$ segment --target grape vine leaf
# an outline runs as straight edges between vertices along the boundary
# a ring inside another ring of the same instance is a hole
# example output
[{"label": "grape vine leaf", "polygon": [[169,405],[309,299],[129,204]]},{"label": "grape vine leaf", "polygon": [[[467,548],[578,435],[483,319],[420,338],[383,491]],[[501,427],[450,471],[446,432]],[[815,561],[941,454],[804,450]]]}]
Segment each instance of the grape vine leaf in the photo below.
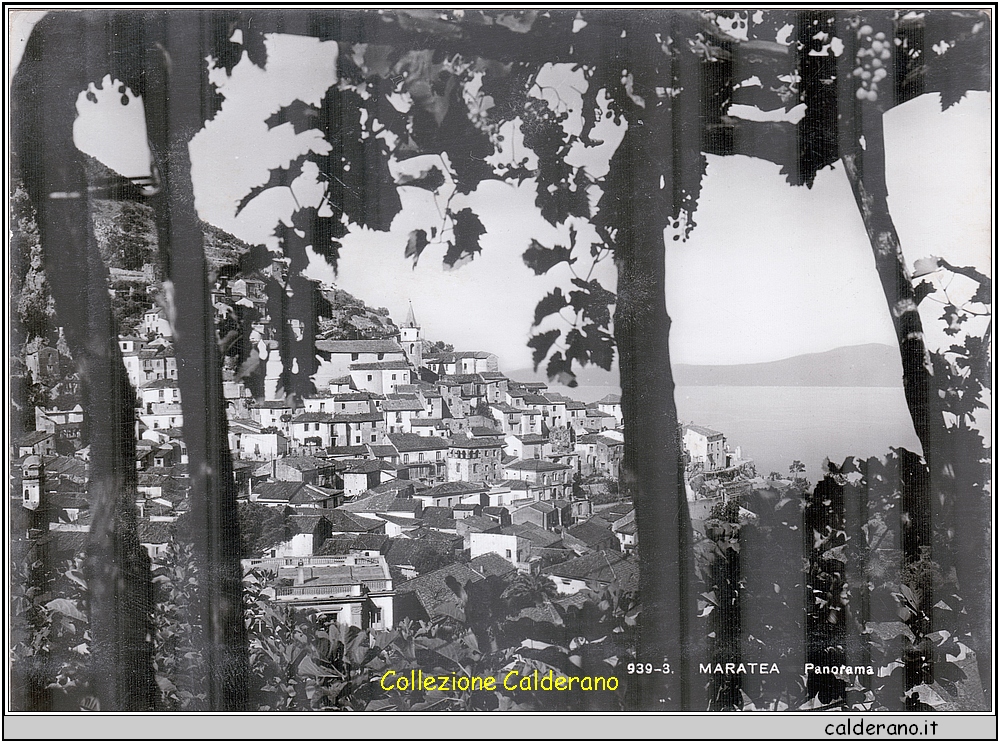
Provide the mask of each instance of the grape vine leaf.
[{"label": "grape vine leaf", "polygon": [[465,258],[470,258],[481,251],[479,237],[487,232],[485,228],[477,215],[470,208],[465,208],[452,214],[453,224],[453,240],[448,243],[448,249],[444,257],[444,263],[450,267],[454,267],[456,263]]},{"label": "grape vine leaf", "polygon": [[534,271],[535,275],[541,275],[545,273],[557,264],[564,261],[571,265],[577,260],[572,257],[572,249],[557,245],[552,248],[548,248],[532,237],[530,246],[524,253],[522,257],[526,266]]},{"label": "grape vine leaf", "polygon": [[532,336],[527,343],[528,347],[533,349],[532,360],[535,371],[544,359],[552,345],[562,332],[558,329],[554,329]]},{"label": "grape vine leaf", "polygon": [[429,243],[426,231],[422,229],[418,229],[410,232],[404,255],[407,258],[413,258],[413,266],[415,268],[422,252]]},{"label": "grape vine leaf", "polygon": [[558,312],[564,307],[569,304],[567,299],[563,293],[561,288],[557,287],[549,293],[541,300],[537,304],[534,317],[533,327],[538,326],[545,317]]}]

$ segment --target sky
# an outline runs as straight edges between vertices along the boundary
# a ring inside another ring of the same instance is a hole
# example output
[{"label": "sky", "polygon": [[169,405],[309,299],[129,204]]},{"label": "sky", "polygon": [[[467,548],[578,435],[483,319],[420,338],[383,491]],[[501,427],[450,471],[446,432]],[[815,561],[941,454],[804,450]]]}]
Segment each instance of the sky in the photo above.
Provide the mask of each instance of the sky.
[{"label": "sky", "polygon": [[[692,234],[687,241],[667,241],[665,304],[672,318],[671,351],[675,363],[726,364],[759,362],[862,343],[895,343],[867,237],[841,166],[822,171],[811,189],[789,187],[774,164],[739,156],[710,158]],[[455,270],[442,269],[443,246],[428,246],[416,268],[403,254],[409,230],[440,222],[432,196],[416,188],[400,189],[404,207],[387,234],[355,231],[345,239],[337,276],[318,260],[310,267],[314,278],[335,282],[370,305],[387,307],[397,322],[403,319],[410,301],[427,338],[449,342],[461,349],[489,350],[500,355],[502,369],[530,367],[529,339],[535,303],[556,285],[567,287],[571,275],[565,264],[537,278],[520,258],[533,237],[546,245],[567,244],[567,227],[552,228],[536,212],[533,186],[485,182],[473,195],[453,201],[453,207],[471,206],[486,226],[481,255]],[[265,72],[242,60],[228,80],[222,72],[216,78],[226,99],[221,112],[191,142],[196,205],[202,218],[249,242],[278,247],[272,233],[279,219],[289,219],[297,203],[320,203],[321,190],[305,176],[288,189],[276,189],[257,198],[237,218],[234,206],[250,188],[266,180],[268,171],[309,148],[320,152],[325,145],[316,132],[295,135],[287,125],[268,131],[263,120],[294,99],[317,103],[334,77],[337,44],[298,37],[268,37],[269,62]],[[975,265],[988,273],[991,263],[991,111],[989,94],[972,93],[960,104],[942,113],[935,95],[924,96],[892,110],[885,117],[889,202],[908,264],[930,255],[944,255],[951,263]],[[149,172],[140,105],[117,104],[118,94],[106,81],[95,105],[80,96],[76,144],[128,176]],[[599,169],[622,134],[609,123],[599,135],[609,140],[601,152],[570,156]],[[573,80],[565,70],[552,68],[546,80],[570,107],[574,106]],[[613,290],[615,267],[607,260],[593,275]],[[517,132],[510,126],[501,158],[516,156]],[[430,163],[420,157],[404,166],[413,169]],[[583,239],[592,233],[578,221]]]}]

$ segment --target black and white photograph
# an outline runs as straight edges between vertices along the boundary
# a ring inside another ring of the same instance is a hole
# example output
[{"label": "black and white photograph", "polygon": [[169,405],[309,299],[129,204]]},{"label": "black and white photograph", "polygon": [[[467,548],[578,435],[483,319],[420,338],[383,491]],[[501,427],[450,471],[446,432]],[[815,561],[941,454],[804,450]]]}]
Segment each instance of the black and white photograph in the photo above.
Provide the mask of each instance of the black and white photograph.
[{"label": "black and white photograph", "polygon": [[[543,723],[530,713],[690,713],[689,737],[720,735],[712,720],[779,739],[795,720],[801,737],[995,737],[996,705],[994,648],[993,345],[995,7],[569,8],[39,7],[7,6],[8,90],[6,700],[10,720],[46,712],[115,723],[106,713],[404,713],[415,727],[433,716],[441,739],[465,713],[488,725]],[[586,739],[607,715],[558,717],[565,735]],[[276,716],[254,714],[242,738]],[[648,717],[652,737],[676,734]]]}]

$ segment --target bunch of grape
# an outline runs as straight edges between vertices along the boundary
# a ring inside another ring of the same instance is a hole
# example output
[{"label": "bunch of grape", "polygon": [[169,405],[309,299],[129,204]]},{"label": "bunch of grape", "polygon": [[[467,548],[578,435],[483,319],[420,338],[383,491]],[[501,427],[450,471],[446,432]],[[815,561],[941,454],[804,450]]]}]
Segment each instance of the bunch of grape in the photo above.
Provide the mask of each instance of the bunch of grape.
[{"label": "bunch of grape", "polygon": [[856,66],[853,72],[853,76],[860,79],[861,86],[856,90],[856,97],[860,100],[867,100],[873,102],[878,99],[878,84],[886,78],[888,73],[886,68],[891,56],[891,43],[883,32],[874,33],[870,25],[864,24],[856,31],[860,43],[856,55]]}]

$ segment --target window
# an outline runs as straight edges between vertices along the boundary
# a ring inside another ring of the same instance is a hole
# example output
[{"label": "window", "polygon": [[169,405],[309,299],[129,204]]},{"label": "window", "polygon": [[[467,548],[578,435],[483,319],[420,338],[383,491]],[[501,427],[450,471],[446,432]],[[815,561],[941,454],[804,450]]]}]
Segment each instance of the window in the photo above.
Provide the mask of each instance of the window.
[{"label": "window", "polygon": [[396,381],[397,377],[395,373],[394,372],[391,376],[391,379],[394,381]]},{"label": "window", "polygon": [[405,463],[409,463],[409,455],[408,453],[404,453],[403,456],[403,462]]},{"label": "window", "polygon": [[314,431],[319,431],[320,429],[320,425],[317,421],[317,423],[314,423]]},{"label": "window", "polygon": [[359,357],[359,354],[357,353],[352,353],[351,356],[351,360],[354,361],[358,361]]},{"label": "window", "polygon": [[425,456],[423,452],[420,452],[419,455],[419,461],[421,462],[425,461]]},{"label": "window", "polygon": [[367,381],[372,381],[373,377],[374,376],[370,374],[368,375],[367,376]]},{"label": "window", "polygon": [[321,402],[319,405],[319,408],[320,412],[325,412],[325,403]]},{"label": "window", "polygon": [[358,435],[356,436],[355,437],[355,443],[357,444],[361,444],[361,437],[362,436]]},{"label": "window", "polygon": [[372,443],[376,443],[377,439],[377,435],[373,434],[372,436],[371,434],[371,441]]},{"label": "window", "polygon": [[377,356],[378,361],[382,361],[384,358],[384,353],[378,353]]},{"label": "window", "polygon": [[512,557],[512,552],[510,549],[506,549],[506,557],[507,559],[511,559]]}]

